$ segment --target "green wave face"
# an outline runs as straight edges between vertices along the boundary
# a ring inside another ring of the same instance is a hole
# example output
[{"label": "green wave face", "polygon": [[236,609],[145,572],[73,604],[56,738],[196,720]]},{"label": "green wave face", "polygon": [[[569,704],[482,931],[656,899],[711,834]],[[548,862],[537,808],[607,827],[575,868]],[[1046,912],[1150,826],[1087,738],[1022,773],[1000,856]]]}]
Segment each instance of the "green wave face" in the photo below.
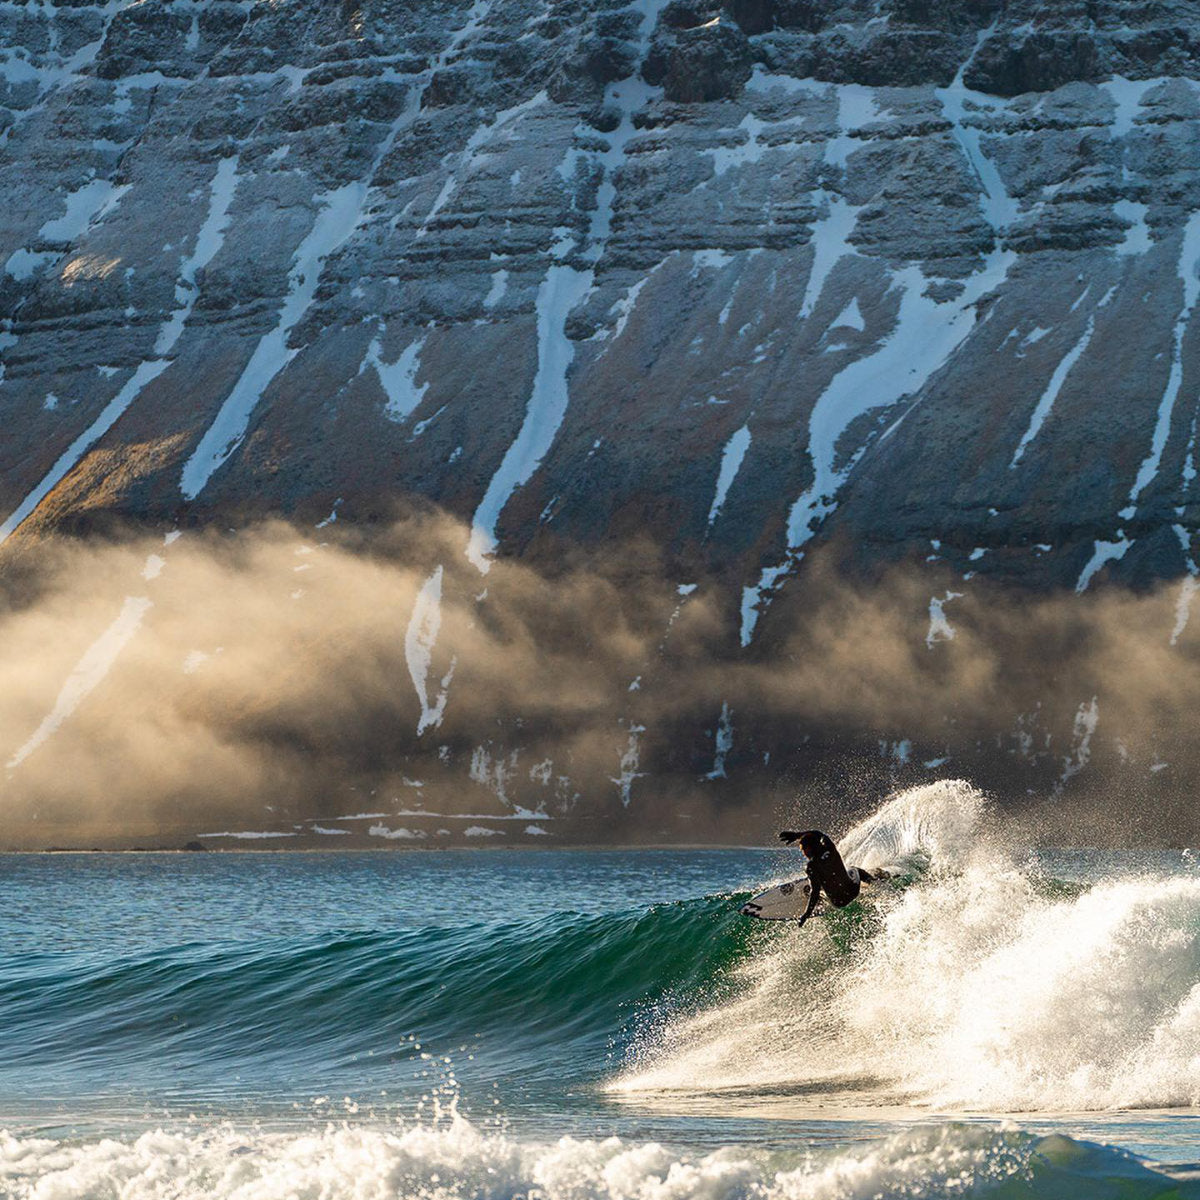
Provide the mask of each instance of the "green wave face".
[{"label": "green wave face", "polygon": [[80,953],[39,956],[36,970],[0,960],[0,1024],[11,1036],[0,1075],[135,1069],[140,1062],[200,1075],[217,1074],[229,1065],[320,1075],[352,1064],[422,1062],[421,1053],[451,1056],[461,1071],[463,1047],[491,1074],[550,1080],[598,1078],[611,1064],[635,1029],[675,997],[712,996],[726,972],[769,933],[736,914],[742,896],[714,897],[596,916],[550,912],[516,923],[345,934],[262,944],[190,944],[111,962]]}]

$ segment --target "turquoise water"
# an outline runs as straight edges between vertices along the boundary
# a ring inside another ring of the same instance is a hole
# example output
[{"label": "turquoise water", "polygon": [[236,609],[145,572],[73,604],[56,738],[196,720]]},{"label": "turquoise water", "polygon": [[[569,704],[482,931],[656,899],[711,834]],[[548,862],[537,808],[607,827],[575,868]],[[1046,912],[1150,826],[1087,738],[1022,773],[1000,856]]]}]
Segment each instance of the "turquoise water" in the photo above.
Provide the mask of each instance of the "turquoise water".
[{"label": "turquoise water", "polygon": [[856,862],[900,866],[904,880],[798,931],[741,918],[737,907],[759,886],[798,873],[800,858],[790,851],[511,851],[0,856],[0,1195],[17,1197],[386,1196],[562,1198],[958,1196],[1200,1196],[1200,985],[1200,876],[1180,853],[1029,853],[980,832],[977,794],[914,792],[841,839]]}]

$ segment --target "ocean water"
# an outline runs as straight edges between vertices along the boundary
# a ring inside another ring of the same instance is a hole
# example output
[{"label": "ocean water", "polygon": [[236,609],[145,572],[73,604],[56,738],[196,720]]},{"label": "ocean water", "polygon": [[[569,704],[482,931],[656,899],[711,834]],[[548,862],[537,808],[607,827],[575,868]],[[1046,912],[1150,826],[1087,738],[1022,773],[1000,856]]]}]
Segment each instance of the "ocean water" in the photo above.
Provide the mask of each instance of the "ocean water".
[{"label": "ocean water", "polygon": [[834,830],[849,862],[890,868],[897,878],[801,930],[741,918],[737,907],[761,886],[800,874],[802,858],[788,849],[63,855],[0,857],[0,1196],[60,1200],[487,1198],[652,1200],[981,1196],[1067,1198],[1200,1197],[1200,873],[1188,852],[1030,852],[967,784],[943,783],[902,793],[854,830]]}]

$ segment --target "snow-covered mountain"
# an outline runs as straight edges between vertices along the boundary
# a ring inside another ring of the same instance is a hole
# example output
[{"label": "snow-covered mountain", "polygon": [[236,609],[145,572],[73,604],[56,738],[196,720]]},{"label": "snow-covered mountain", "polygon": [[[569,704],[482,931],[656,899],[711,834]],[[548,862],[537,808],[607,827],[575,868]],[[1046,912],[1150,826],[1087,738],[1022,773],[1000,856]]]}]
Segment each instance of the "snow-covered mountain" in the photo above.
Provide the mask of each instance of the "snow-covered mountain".
[{"label": "snow-covered mountain", "polygon": [[[1053,599],[1125,585],[1150,596],[1135,618],[1173,655],[1153,672],[1185,675],[1196,550],[1200,275],[1200,15],[1188,0],[609,0],[416,3],[393,0],[110,0],[106,4],[0,3],[0,560],[16,580],[36,571],[48,535],[243,529],[280,515],[302,529],[378,529],[415,508],[462,531],[402,560],[421,570],[403,615],[403,739],[382,738],[378,772],[436,760],[452,782],[472,777],[499,810],[536,811],[604,788],[620,813],[647,787],[683,811],[700,792],[787,791],[839,748],[879,744],[884,772],[936,770],[988,749],[1021,764],[1006,786],[1063,786],[1100,752],[1113,677],[1048,671],[1037,638],[1019,648],[1029,687],[957,726],[958,699],[936,727],[881,703],[801,705],[809,725],[741,672],[793,661],[812,604],[850,604],[813,566],[823,558],[853,596],[896,566],[915,651],[932,661],[954,641],[958,611],[1041,596],[1040,639],[1069,621]],[[666,605],[627,708],[608,695],[612,753],[572,758],[552,721],[534,738],[520,712],[438,739],[470,677],[469,655],[440,639],[443,600],[502,587],[495,564],[518,564],[550,581],[566,558]],[[656,675],[679,688],[660,641],[688,607],[703,603],[709,680],[654,733],[635,708]],[[1107,732],[1107,756],[1147,787],[1161,785],[1180,740],[1148,716],[1141,695]],[[110,657],[89,637],[69,653],[51,690],[59,725],[96,698],[142,624],[126,614],[131,630]],[[34,707],[12,727],[9,784],[17,790],[41,724]],[[1106,610],[1087,635],[1100,642],[1125,619]],[[1002,660],[1012,627],[1003,625],[989,647]]]}]

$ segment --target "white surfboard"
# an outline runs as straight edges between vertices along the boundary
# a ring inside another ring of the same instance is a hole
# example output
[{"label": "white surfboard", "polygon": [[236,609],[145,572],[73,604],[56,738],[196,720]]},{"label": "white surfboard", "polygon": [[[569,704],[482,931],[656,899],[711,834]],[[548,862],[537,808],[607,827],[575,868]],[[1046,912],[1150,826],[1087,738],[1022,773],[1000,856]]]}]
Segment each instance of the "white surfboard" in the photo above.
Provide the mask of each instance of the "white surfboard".
[{"label": "white surfboard", "polygon": [[[777,885],[755,896],[741,907],[740,914],[766,920],[798,920],[807,908],[812,885],[806,877]],[[889,880],[893,877],[888,871],[878,868],[871,868],[872,880],[877,883]],[[814,912],[814,916],[824,915],[827,910],[824,899]],[[847,871],[853,878],[858,879],[858,868],[852,867]]]},{"label": "white surfboard", "polygon": [[766,920],[798,920],[807,907],[811,889],[808,879],[799,879],[777,885],[755,896],[741,907],[740,914]]}]

